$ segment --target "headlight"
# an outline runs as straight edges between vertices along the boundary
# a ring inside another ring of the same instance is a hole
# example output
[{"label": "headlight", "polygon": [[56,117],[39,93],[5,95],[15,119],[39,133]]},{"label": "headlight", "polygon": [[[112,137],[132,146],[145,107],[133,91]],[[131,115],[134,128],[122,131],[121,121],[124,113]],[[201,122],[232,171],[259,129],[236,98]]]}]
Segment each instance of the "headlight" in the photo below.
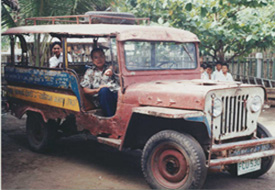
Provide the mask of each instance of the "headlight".
[{"label": "headlight", "polygon": [[214,101],[213,113],[212,113],[214,117],[219,117],[217,116],[221,115],[222,111],[222,105],[223,105],[221,100],[219,98],[215,98]]},{"label": "headlight", "polygon": [[256,96],[251,100],[250,107],[251,111],[255,113],[256,112],[257,112],[261,109],[262,105],[262,100],[260,96]]}]

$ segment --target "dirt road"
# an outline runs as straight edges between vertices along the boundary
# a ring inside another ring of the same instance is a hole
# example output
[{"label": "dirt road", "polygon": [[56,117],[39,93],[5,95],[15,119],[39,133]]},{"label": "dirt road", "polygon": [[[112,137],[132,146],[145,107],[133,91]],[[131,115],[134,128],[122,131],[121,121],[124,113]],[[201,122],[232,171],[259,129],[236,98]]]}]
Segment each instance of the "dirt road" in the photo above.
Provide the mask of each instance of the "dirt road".
[{"label": "dirt road", "polygon": [[[2,188],[5,189],[150,189],[143,177],[140,167],[140,163],[141,151],[126,151],[120,152],[115,149],[99,144],[88,136],[80,135],[60,140],[54,148],[52,152],[45,154],[38,154],[29,150],[25,131],[25,118],[19,120],[9,114],[2,114]],[[275,189],[275,164],[271,169],[268,173],[257,179],[247,179],[234,177],[227,173],[217,173],[209,172],[204,189],[248,189],[252,190],[265,189]],[[275,137],[275,108],[265,109],[260,118],[260,122],[264,124],[271,132]]]}]

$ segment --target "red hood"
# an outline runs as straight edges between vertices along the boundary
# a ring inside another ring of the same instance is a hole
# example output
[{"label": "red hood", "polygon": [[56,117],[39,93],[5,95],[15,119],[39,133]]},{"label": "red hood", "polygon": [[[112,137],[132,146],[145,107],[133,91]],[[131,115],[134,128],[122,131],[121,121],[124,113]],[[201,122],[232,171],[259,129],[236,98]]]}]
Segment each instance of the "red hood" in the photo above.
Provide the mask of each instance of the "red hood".
[{"label": "red hood", "polygon": [[[197,80],[186,80],[178,81],[180,80],[158,81],[154,81],[150,82],[133,84],[127,88],[123,98],[124,103],[133,104],[152,106],[176,108],[198,110],[204,110],[205,98],[206,94],[210,91],[214,90],[232,88],[236,88],[238,87],[237,83],[233,82],[220,82],[204,81],[195,79]],[[246,85],[242,84],[241,87],[251,87],[251,85]]]}]

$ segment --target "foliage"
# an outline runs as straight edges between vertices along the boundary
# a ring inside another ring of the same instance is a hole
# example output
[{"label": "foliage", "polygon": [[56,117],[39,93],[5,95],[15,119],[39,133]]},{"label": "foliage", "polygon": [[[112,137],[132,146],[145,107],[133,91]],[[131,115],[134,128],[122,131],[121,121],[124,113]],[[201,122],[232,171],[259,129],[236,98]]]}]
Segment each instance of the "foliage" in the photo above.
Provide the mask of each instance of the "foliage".
[{"label": "foliage", "polygon": [[1,51],[4,52],[2,51],[7,51],[9,46],[10,41],[9,43],[9,37],[7,36],[1,36]]},{"label": "foliage", "polygon": [[[2,23],[1,30],[3,29],[3,25],[8,27],[12,27],[16,26],[15,21],[14,23],[12,16],[8,13],[10,12],[10,8],[8,7],[3,6],[3,5],[2,3],[1,10],[1,15]],[[1,36],[1,48],[2,52],[4,50],[6,51],[8,49],[9,45],[9,37],[7,36]]]},{"label": "foliage", "polygon": [[13,19],[12,16],[12,14],[10,14],[11,10],[8,6],[7,8],[2,2],[1,5],[1,20],[2,20],[1,24],[1,28],[6,27],[15,27],[16,25],[16,24]]},{"label": "foliage", "polygon": [[[68,0],[64,1],[48,0],[18,0],[20,8],[20,10],[14,11],[9,7],[1,1],[1,10],[2,8],[1,17],[1,30],[8,28],[13,27],[20,25],[24,25],[24,19],[26,18],[44,16],[53,16],[68,15],[72,15],[83,14],[88,11],[95,10],[99,11],[106,10],[111,4],[111,0],[103,0],[99,1],[95,0]],[[2,41],[1,46],[2,49],[7,47],[9,43],[8,37],[2,36],[0,41]]]},{"label": "foliage", "polygon": [[[178,28],[182,28],[191,31],[197,35],[201,41],[201,53],[204,55],[209,55],[213,57],[215,61],[226,63],[229,62],[236,57],[248,54],[255,48],[264,49],[275,45],[275,3],[271,0],[192,0],[153,0],[149,1],[145,0],[126,0],[126,2],[122,4],[118,0],[116,5],[121,5],[119,10],[131,12],[140,17],[149,17],[151,21],[160,24],[164,24]],[[225,61],[225,55],[230,55],[229,59]]]},{"label": "foliage", "polygon": [[[9,18],[15,17],[16,25],[20,25],[24,24],[24,19],[26,18],[44,16],[51,16],[70,15],[83,14],[88,11],[95,10],[101,11],[107,9],[110,5],[111,0],[104,0],[99,1],[95,0],[68,0],[64,1],[48,0],[19,0],[20,10],[17,12],[5,11],[3,12],[3,9],[6,9],[4,3],[1,4],[2,8],[2,27],[6,28],[12,26],[12,20]],[[4,14],[5,17],[3,17],[3,13]]]},{"label": "foliage", "polygon": [[64,1],[48,0],[19,0],[19,4],[20,2],[22,16],[25,18],[40,16],[49,16],[68,15],[83,14],[88,11],[95,10],[104,10],[108,7],[110,2],[108,1],[85,0],[68,0]]}]

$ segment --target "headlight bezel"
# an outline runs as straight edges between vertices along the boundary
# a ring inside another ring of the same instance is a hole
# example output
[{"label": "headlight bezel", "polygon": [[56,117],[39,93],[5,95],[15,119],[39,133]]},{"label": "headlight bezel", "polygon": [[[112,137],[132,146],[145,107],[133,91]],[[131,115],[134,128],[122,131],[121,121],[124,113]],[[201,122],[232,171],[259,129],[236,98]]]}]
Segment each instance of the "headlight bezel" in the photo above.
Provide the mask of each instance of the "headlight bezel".
[{"label": "headlight bezel", "polygon": [[263,105],[263,101],[261,97],[258,95],[251,97],[250,101],[249,102],[249,108],[252,113],[256,113],[260,111]]},{"label": "headlight bezel", "polygon": [[214,101],[213,104],[213,110],[211,110],[212,112],[212,116],[216,118],[217,117],[218,117],[222,114],[223,110],[223,103],[221,99],[216,97],[215,97],[213,101]]}]

